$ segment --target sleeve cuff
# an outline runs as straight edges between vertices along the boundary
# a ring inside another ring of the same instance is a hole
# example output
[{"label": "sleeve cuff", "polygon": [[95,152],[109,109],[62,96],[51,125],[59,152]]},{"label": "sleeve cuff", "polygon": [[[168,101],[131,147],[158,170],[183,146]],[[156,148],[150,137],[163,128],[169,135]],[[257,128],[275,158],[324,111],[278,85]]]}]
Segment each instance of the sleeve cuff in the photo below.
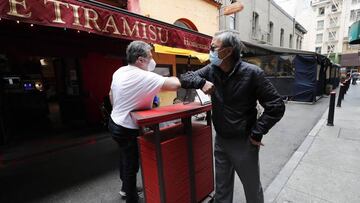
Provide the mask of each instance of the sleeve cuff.
[{"label": "sleeve cuff", "polygon": [[199,83],[199,88],[197,89],[202,89],[206,82],[206,80],[202,78],[202,79]]},{"label": "sleeve cuff", "polygon": [[258,142],[262,142],[261,141],[263,137],[263,135],[261,134],[251,134],[251,138]]}]

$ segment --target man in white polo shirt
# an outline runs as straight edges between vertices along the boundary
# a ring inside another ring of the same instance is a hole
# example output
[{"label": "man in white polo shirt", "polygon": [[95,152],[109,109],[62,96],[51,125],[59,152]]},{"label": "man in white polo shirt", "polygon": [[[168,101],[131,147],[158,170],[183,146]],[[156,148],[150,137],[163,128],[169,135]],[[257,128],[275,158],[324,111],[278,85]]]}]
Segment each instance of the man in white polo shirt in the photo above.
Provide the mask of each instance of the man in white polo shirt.
[{"label": "man in white polo shirt", "polygon": [[130,113],[135,110],[148,109],[152,107],[154,97],[162,90],[176,90],[181,87],[178,78],[174,77],[164,77],[152,72],[155,68],[156,64],[152,56],[152,47],[147,43],[140,41],[133,41],[128,46],[126,52],[128,65],[119,68],[113,75],[109,96],[113,107],[111,114],[111,118],[109,122],[109,129],[112,133],[114,140],[118,143],[120,150],[120,178],[122,182],[122,187],[119,193],[126,198],[127,203],[138,202],[138,196],[136,186],[136,175],[139,169],[138,148],[136,138],[139,134],[138,125],[132,119]]}]

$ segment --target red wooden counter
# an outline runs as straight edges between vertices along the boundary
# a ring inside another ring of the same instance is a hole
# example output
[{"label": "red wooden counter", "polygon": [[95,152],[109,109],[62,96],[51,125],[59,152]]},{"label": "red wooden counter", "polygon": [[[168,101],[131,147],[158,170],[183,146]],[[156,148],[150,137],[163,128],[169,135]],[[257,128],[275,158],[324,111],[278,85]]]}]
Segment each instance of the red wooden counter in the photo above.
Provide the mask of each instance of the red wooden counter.
[{"label": "red wooden counter", "polygon": [[[132,116],[141,129],[141,135],[138,140],[141,168],[144,188],[145,200],[148,203],[177,203],[198,202],[206,198],[214,189],[214,178],[212,149],[211,110],[211,105],[202,106],[198,103],[191,103],[187,104],[178,104],[142,111],[133,112]],[[207,124],[192,123],[191,117],[202,112],[206,112]],[[167,121],[168,126],[161,128],[159,124]],[[182,119],[181,121],[169,124],[170,120]],[[145,128],[153,129],[146,132]]]}]

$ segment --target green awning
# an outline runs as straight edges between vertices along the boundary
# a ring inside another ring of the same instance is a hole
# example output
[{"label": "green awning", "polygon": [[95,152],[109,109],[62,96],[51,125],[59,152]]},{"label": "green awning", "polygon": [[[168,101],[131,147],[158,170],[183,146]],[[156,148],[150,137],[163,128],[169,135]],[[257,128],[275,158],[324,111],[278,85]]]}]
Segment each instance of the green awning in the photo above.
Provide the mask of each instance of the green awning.
[{"label": "green awning", "polygon": [[349,35],[349,44],[360,44],[360,21],[356,21],[358,22],[353,23],[350,28]]}]

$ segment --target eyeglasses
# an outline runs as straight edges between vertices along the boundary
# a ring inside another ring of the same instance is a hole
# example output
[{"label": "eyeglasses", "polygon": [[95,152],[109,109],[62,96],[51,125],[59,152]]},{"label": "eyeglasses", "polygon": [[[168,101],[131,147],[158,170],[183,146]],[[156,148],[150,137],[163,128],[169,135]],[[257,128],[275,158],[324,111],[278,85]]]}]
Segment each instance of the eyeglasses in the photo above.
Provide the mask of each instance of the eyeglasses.
[{"label": "eyeglasses", "polygon": [[210,46],[210,51],[216,51],[216,49],[219,53],[225,50],[227,49],[225,48],[229,48],[229,46],[223,47],[217,47],[213,45]]},{"label": "eyeglasses", "polygon": [[221,48],[211,45],[210,47],[210,51],[220,50],[219,49]]}]

